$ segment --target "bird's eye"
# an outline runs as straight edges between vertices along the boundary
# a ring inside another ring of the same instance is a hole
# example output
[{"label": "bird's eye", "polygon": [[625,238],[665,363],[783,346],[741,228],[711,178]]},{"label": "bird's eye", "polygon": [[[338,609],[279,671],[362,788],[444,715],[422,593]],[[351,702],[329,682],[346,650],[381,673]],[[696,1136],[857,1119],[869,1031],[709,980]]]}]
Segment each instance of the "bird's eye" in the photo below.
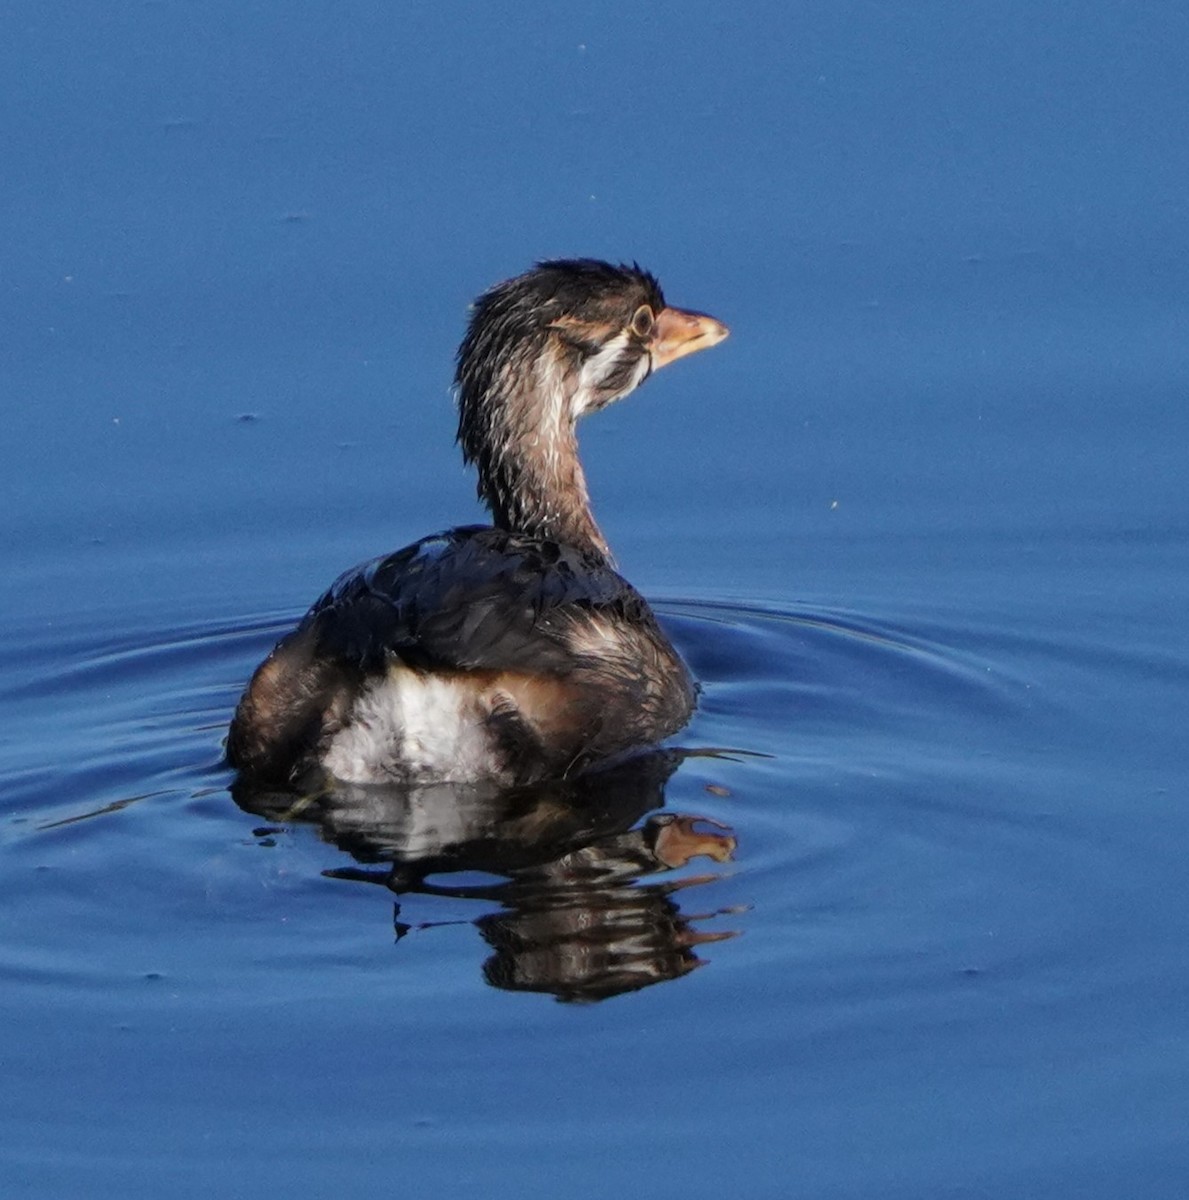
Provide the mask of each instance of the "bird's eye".
[{"label": "bird's eye", "polygon": [[636,336],[643,338],[648,336],[652,331],[655,318],[651,308],[646,304],[639,307],[632,318],[631,329]]}]

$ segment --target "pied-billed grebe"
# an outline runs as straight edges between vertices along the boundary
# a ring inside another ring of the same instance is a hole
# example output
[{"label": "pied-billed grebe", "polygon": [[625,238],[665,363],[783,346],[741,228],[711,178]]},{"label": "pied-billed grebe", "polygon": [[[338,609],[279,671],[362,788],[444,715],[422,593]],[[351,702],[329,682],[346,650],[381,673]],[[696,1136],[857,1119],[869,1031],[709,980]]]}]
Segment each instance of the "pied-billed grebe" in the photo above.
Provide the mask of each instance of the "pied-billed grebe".
[{"label": "pied-billed grebe", "polygon": [[227,741],[228,759],[243,774],[261,782],[294,785],[319,770],[348,783],[483,782],[503,786],[559,777],[626,750],[655,743],[684,726],[694,708],[695,684],[643,597],[613,569],[609,548],[592,515],[576,439],[576,420],[628,394],[656,368],[722,340],[729,331],[712,317],[667,306],[656,278],[638,268],[587,260],[550,261],[491,289],[476,302],[457,360],[458,436],[465,460],[478,468],[478,494],[492,511],[494,527],[469,526],[436,535],[344,573],[257,669],[236,710]]}]

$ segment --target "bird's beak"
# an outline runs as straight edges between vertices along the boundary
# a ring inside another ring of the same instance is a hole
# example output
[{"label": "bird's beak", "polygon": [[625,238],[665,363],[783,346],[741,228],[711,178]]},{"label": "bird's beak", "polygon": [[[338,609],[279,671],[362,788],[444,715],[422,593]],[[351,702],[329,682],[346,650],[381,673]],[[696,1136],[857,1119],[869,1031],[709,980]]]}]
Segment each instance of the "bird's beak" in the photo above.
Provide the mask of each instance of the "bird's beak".
[{"label": "bird's beak", "polygon": [[704,314],[666,307],[658,314],[655,322],[651,350],[653,369],[657,369],[687,355],[713,346],[725,339],[729,333],[728,328],[717,320]]}]

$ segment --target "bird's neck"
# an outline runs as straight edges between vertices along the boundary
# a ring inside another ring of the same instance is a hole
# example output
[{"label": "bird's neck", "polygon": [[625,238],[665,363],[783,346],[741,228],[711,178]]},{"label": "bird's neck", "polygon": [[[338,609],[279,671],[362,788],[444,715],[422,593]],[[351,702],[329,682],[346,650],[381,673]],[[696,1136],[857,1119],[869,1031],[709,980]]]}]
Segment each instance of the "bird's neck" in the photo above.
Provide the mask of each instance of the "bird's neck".
[{"label": "bird's neck", "polygon": [[588,488],[579,457],[575,421],[575,393],[580,384],[577,372],[563,368],[556,359],[546,358],[526,371],[509,372],[498,382],[506,385],[503,395],[486,397],[478,430],[468,428],[465,416],[459,430],[465,456],[476,463],[479,472],[478,489],[497,526],[572,546],[611,563],[610,549],[591,512]]},{"label": "bird's neck", "polygon": [[567,417],[557,425],[536,430],[528,442],[512,448],[502,461],[494,478],[480,483],[496,525],[593,552],[608,561],[611,557],[609,547],[593,516],[585,476],[579,459],[576,434],[572,418]]}]

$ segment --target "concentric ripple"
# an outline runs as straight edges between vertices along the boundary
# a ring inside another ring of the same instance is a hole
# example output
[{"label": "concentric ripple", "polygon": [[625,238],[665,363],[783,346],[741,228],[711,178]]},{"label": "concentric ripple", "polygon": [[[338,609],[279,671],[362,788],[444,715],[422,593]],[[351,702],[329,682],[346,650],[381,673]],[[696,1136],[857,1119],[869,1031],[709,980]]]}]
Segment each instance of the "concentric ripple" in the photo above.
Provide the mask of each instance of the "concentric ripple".
[{"label": "concentric ripple", "polygon": [[[885,1004],[921,988],[923,970],[954,980],[1093,951],[1069,936],[1079,884],[1109,867],[1109,851],[1088,836],[1052,789],[1061,782],[1027,766],[1043,721],[1024,665],[994,651],[995,638],[924,623],[910,629],[856,613],[675,601],[660,610],[704,686],[699,712],[677,743],[692,755],[642,783],[638,800],[590,798],[547,797],[549,804],[601,806],[604,822],[563,821],[565,854],[585,853],[591,871],[615,874],[615,862],[647,860],[654,814],[667,812],[688,823],[675,879],[712,876],[715,885],[693,907],[729,912],[750,937],[716,955],[725,970],[769,970],[777,962],[828,995],[879,977]],[[382,844],[399,858],[404,818],[374,815],[375,803],[315,811],[230,801],[221,754],[222,735],[242,682],[289,622],[271,615],[232,623],[204,622],[146,631],[44,630],[10,643],[6,709],[16,737],[3,782],[10,905],[26,904],[64,868],[94,890],[89,917],[104,924],[108,937],[137,936],[136,906],[174,897],[173,917],[191,929],[211,916],[234,923],[244,958],[257,954],[259,894],[297,894],[327,957],[340,955],[344,932],[364,920],[362,893],[343,886],[326,912],[325,878],[366,879]],[[557,902],[557,881],[525,846],[493,856],[489,843],[519,836],[505,815],[443,816],[439,807],[457,800],[417,796],[419,861],[431,863],[434,827],[454,830],[434,870],[464,872],[461,885],[414,887],[402,917],[425,929],[510,903],[472,873],[534,870],[536,905]],[[43,960],[56,940],[43,925],[68,899],[57,891],[34,921]],[[665,908],[648,919],[682,922]],[[729,864],[715,838],[732,840]],[[464,849],[470,835],[489,857]],[[370,876],[401,893],[391,876]]]}]

